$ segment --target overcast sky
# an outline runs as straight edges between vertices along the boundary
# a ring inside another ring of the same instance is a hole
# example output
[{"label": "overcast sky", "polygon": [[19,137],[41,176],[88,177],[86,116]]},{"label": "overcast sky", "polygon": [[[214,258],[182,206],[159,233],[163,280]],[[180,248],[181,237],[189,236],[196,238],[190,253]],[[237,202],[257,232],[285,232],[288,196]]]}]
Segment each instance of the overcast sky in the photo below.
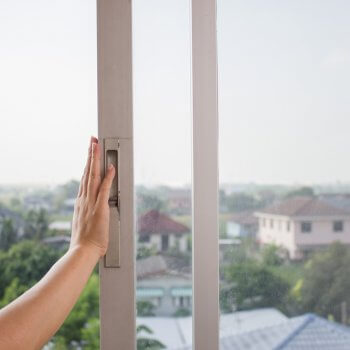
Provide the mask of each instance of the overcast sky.
[{"label": "overcast sky", "polygon": [[[350,90],[350,2],[345,0],[289,0],[218,0],[219,104],[220,126],[220,177],[222,182],[297,183],[350,182],[350,100],[348,95]],[[96,17],[95,0],[0,0],[0,158],[1,164],[0,183],[58,183],[80,177],[85,160],[89,136],[97,133],[96,65]],[[189,0],[134,0],[134,95],[135,177],[137,183],[178,185],[191,182],[190,25]]]}]

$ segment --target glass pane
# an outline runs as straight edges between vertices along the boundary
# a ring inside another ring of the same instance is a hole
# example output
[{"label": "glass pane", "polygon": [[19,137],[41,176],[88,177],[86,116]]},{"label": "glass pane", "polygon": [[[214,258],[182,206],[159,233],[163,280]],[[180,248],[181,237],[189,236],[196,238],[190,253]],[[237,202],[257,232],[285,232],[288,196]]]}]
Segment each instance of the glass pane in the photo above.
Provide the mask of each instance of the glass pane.
[{"label": "glass pane", "polygon": [[158,0],[146,1],[138,0],[133,3],[134,27],[134,64],[133,68],[134,82],[134,128],[135,150],[136,214],[137,259],[136,263],[137,273],[137,326],[138,344],[139,348],[156,349],[159,342],[169,349],[175,349],[191,343],[192,284],[191,271],[191,126],[190,71],[190,15],[189,0]]},{"label": "glass pane", "polygon": [[[0,117],[1,121],[0,156],[1,169],[0,176],[0,307],[4,306],[37,282],[66,250],[69,243],[73,206],[83,168],[85,164],[90,135],[96,135],[97,130],[96,65],[96,19],[95,1],[89,0],[32,1],[18,0],[0,0]],[[95,272],[81,298],[62,328],[48,345],[52,348],[63,349],[71,346],[94,345],[99,346],[98,317],[98,278]]]},{"label": "glass pane", "polygon": [[350,348],[350,290],[350,217],[349,184],[350,168],[347,160],[350,147],[349,129],[350,27],[348,19],[350,4],[344,1],[264,1],[218,0],[219,85],[220,137],[220,262],[221,349],[273,349],[288,343],[288,349],[335,348]]}]

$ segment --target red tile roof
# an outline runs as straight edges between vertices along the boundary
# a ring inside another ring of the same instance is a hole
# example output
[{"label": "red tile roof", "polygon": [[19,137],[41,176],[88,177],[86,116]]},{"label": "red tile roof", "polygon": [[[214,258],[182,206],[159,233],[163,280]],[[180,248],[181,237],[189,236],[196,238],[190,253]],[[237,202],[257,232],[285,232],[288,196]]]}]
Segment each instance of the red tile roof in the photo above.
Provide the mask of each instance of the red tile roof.
[{"label": "red tile roof", "polygon": [[346,215],[350,215],[348,211],[334,206],[324,201],[317,198],[311,197],[294,197],[273,205],[264,209],[257,211],[259,213],[288,216],[329,216]]},{"label": "red tile roof", "polygon": [[182,234],[189,233],[190,229],[186,226],[180,223],[175,221],[168,216],[163,214],[156,210],[152,210],[139,217],[138,222],[138,233],[141,234]]}]

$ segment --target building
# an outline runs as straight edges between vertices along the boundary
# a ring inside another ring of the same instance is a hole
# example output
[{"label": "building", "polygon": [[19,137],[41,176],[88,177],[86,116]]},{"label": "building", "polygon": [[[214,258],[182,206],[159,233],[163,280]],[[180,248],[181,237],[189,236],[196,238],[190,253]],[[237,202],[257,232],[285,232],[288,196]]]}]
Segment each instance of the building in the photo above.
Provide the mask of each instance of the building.
[{"label": "building", "polygon": [[231,216],[227,222],[226,226],[227,236],[233,238],[256,237],[258,229],[258,220],[254,213],[250,211],[246,211],[239,213],[237,213]]},{"label": "building", "polygon": [[[265,324],[265,321],[261,320],[260,326],[255,329],[225,336],[223,337],[220,329],[220,350],[282,350],[308,350],[313,349],[336,350],[348,350],[350,347],[350,328],[328,320],[324,319],[313,314],[307,314],[295,317],[280,321],[279,323],[272,325]],[[172,347],[171,349],[186,350],[192,349],[191,345],[185,347],[177,348]]]},{"label": "building", "polygon": [[146,301],[152,303],[154,307],[154,314],[158,316],[173,316],[179,310],[186,310],[190,311],[192,307],[192,287],[191,268],[190,263],[181,258],[158,255],[142,259],[137,260],[136,265],[137,283],[136,296],[138,301]]},{"label": "building", "polygon": [[70,243],[70,236],[62,235],[58,235],[60,236],[47,237],[42,240],[43,243],[48,245],[56,249],[62,250],[66,250],[69,247]]},{"label": "building", "polygon": [[49,230],[54,231],[58,234],[68,234],[71,232],[72,226],[72,222],[70,221],[55,221],[49,224]]},{"label": "building", "polygon": [[154,248],[158,252],[164,252],[172,249],[184,252],[190,250],[190,246],[189,242],[190,236],[190,229],[186,226],[172,219],[168,216],[156,210],[152,210],[139,217],[137,226],[138,238],[138,247]]},{"label": "building", "polygon": [[333,205],[321,199],[313,197],[294,197],[283,201],[261,210],[255,214],[259,221],[258,240],[260,244],[274,244],[285,249],[291,259],[302,259],[309,253],[326,247],[333,242],[338,241],[345,244],[350,244],[350,214],[348,210]]}]

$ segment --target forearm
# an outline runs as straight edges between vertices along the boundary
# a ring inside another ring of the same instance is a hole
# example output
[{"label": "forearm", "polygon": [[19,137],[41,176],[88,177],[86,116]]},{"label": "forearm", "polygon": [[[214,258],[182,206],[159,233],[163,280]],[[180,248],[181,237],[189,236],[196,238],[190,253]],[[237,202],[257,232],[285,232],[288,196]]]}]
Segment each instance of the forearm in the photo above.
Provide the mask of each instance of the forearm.
[{"label": "forearm", "polygon": [[54,334],[59,328],[71,310],[81,293],[99,258],[95,248],[88,246],[83,247],[76,247],[68,251],[49,271],[38,284],[33,287],[16,300],[0,311],[0,349],[16,350],[25,348],[28,349],[40,349]]}]

